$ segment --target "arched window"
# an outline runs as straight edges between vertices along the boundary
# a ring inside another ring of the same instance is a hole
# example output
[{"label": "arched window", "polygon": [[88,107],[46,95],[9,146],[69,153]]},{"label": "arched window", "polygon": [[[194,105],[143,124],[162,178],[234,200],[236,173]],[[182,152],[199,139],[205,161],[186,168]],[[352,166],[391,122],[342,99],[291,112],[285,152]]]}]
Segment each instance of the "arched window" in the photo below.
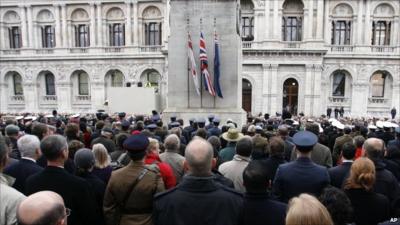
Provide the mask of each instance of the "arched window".
[{"label": "arched window", "polygon": [[124,76],[121,71],[117,70],[111,70],[107,73],[106,78],[106,82],[110,83],[108,85],[108,86],[115,87],[123,87],[124,81]]},{"label": "arched window", "polygon": [[302,40],[303,20],[304,6],[301,0],[286,0],[283,6],[282,30],[282,37],[283,41],[300,41]]},{"label": "arched window", "polygon": [[374,45],[380,46],[385,45],[390,45],[392,21],[394,20],[394,9],[389,5],[384,3],[377,6],[375,10],[374,10],[372,26],[372,37],[371,44]]},{"label": "arched window", "polygon": [[55,79],[53,74],[51,73],[46,73],[45,76],[45,83],[46,91],[46,95],[56,95],[55,90]]},{"label": "arched window", "polygon": [[253,41],[254,39],[254,6],[251,0],[241,0],[241,7],[242,19],[241,17],[242,31],[241,35],[243,41]]},{"label": "arched window", "polygon": [[371,78],[371,96],[374,97],[385,97],[385,86],[387,78],[387,73],[382,71],[378,71],[373,74]]},{"label": "arched window", "polygon": [[14,73],[13,76],[13,81],[14,95],[23,95],[23,93],[22,78],[18,73]]},{"label": "arched window", "polygon": [[21,20],[18,14],[14,11],[9,11],[4,15],[3,20],[4,25],[8,30],[8,34],[6,31],[4,34],[0,34],[0,35],[5,35],[1,37],[0,38],[4,38],[4,40],[8,40],[9,48],[14,49],[23,47],[22,46],[22,41],[21,24]]},{"label": "arched window", "polygon": [[109,45],[112,46],[124,46],[125,44],[125,35],[124,12],[119,8],[111,8],[108,12],[106,17],[109,31]]},{"label": "arched window", "polygon": [[162,15],[160,11],[157,7],[153,6],[150,6],[145,9],[142,16],[144,21],[144,31],[145,37],[144,36],[145,43],[143,44],[152,46],[157,45],[161,45],[162,43]]},{"label": "arched window", "polygon": [[45,9],[46,10],[43,10],[38,13],[37,20],[40,26],[42,45],[43,48],[53,48],[56,46],[55,31],[55,24],[54,26],[55,20],[53,14],[49,10]]},{"label": "arched window", "polygon": [[88,74],[86,72],[80,71],[78,74],[78,91],[79,95],[89,95],[89,85]]},{"label": "arched window", "polygon": [[332,87],[332,96],[344,97],[345,96],[346,78],[346,73],[345,75],[344,71],[337,71],[333,74]]},{"label": "arched window", "polygon": [[155,70],[154,69],[150,69],[145,71],[144,71],[141,76],[141,82],[144,88],[145,87],[154,87],[156,92],[157,93],[159,89],[159,83],[161,79],[161,75]]},{"label": "arched window", "polygon": [[71,17],[74,29],[74,36],[75,41],[74,46],[77,47],[86,47],[90,46],[90,19],[87,12],[83,9],[77,9],[72,13]]},{"label": "arched window", "polygon": [[351,7],[349,5],[345,4],[339,4],[334,8],[332,16],[333,17],[332,24],[332,36],[331,43],[333,45],[350,45],[351,43],[352,20],[353,15],[353,11]]}]

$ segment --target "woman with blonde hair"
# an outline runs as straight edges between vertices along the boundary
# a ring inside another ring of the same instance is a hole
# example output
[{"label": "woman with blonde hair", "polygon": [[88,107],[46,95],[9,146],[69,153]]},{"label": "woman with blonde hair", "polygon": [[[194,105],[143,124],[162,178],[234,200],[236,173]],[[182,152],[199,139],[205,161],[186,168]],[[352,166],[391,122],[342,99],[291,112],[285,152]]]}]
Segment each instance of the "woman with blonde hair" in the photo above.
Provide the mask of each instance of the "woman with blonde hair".
[{"label": "woman with blonde hair", "polygon": [[390,204],[388,199],[384,195],[373,192],[373,187],[375,183],[375,168],[374,164],[370,159],[363,157],[359,158],[352,164],[349,177],[345,183],[344,189],[352,204],[354,212],[354,222],[358,225],[368,224],[369,225],[373,225],[386,220],[390,218]]},{"label": "woman with blonde hair", "polygon": [[95,157],[95,163],[94,168],[92,172],[92,174],[98,177],[106,184],[107,184],[111,176],[112,170],[112,168],[110,164],[110,157],[108,154],[107,150],[104,145],[99,143],[100,144],[94,144],[92,148],[93,153]]},{"label": "woman with blonde hair", "polygon": [[320,203],[316,198],[311,195],[307,194],[301,194],[300,196],[292,198],[289,202],[288,211],[286,217],[286,225],[333,225],[331,217],[325,206]]}]

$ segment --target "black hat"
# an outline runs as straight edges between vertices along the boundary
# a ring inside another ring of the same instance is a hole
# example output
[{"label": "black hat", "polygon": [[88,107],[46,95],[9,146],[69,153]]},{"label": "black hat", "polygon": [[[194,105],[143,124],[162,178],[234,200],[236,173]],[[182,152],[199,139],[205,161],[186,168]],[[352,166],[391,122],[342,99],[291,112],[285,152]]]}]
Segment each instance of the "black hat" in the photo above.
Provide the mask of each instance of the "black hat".
[{"label": "black hat", "polygon": [[129,137],[124,141],[123,145],[124,149],[131,153],[137,153],[146,151],[147,147],[148,147],[149,143],[148,137],[142,134],[136,134],[138,135],[133,135]]},{"label": "black hat", "polygon": [[121,122],[121,126],[126,128],[127,127],[128,127],[132,124],[128,121],[126,120],[124,120]]},{"label": "black hat", "polygon": [[301,147],[311,147],[315,145],[318,141],[318,137],[313,133],[309,131],[299,131],[301,132],[297,132],[293,137],[293,142],[296,146]]},{"label": "black hat", "polygon": [[125,117],[126,115],[126,113],[125,112],[122,112],[118,113],[118,116],[121,117]]},{"label": "black hat", "polygon": [[171,128],[178,127],[180,126],[180,123],[178,122],[173,122],[170,124]]},{"label": "black hat", "polygon": [[152,130],[158,127],[157,126],[156,124],[150,124],[146,126],[146,128]]}]

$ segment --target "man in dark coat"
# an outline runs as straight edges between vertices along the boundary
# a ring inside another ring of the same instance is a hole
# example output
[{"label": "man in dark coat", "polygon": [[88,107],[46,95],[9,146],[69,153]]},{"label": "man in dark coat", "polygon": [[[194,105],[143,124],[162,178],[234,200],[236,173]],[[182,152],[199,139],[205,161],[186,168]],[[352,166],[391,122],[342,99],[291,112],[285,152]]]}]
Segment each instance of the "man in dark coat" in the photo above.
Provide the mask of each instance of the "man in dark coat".
[{"label": "man in dark coat", "polygon": [[353,143],[349,142],[343,145],[342,150],[342,164],[335,167],[331,168],[328,170],[330,177],[331,181],[331,185],[336,187],[340,189],[342,188],[345,178],[348,177],[349,172],[355,156],[356,150],[356,148]]},{"label": "man in dark coat", "polygon": [[95,139],[91,142],[91,146],[92,146],[99,143],[103,144],[109,154],[115,151],[116,149],[116,147],[114,141],[112,140],[113,138],[113,132],[110,128],[106,127],[104,128],[103,128],[101,132],[101,136]]},{"label": "man in dark coat", "polygon": [[58,135],[50,135],[43,139],[41,145],[41,149],[48,162],[47,163],[48,166],[42,171],[28,178],[26,185],[26,194],[29,195],[41,191],[48,190],[58,193],[64,200],[67,208],[71,209],[71,214],[68,218],[68,225],[89,225],[99,224],[100,213],[96,209],[95,197],[91,191],[88,183],[84,180],[68,173],[63,167],[65,162],[68,158],[68,147],[66,139],[62,136]]},{"label": "man in dark coat", "polygon": [[20,192],[23,193],[25,192],[25,183],[28,178],[32,175],[37,173],[43,170],[43,168],[36,164],[36,160],[41,156],[40,143],[39,139],[33,135],[25,135],[19,139],[17,143],[21,152],[22,157],[18,162],[11,165],[5,168],[3,172],[4,173],[16,179],[13,187]]},{"label": "man in dark coat", "polygon": [[14,159],[18,159],[18,161],[21,157],[21,154],[18,148],[17,141],[19,137],[20,128],[18,126],[10,124],[11,125],[7,125],[5,129],[6,138],[6,142],[10,149],[10,152],[9,157]]},{"label": "man in dark coat", "polygon": [[233,225],[242,224],[243,199],[241,194],[216,182],[211,172],[213,157],[213,148],[207,141],[200,139],[196,139],[188,144],[185,155],[186,163],[188,170],[188,174],[183,177],[183,181],[176,187],[163,193],[156,195],[153,213],[154,225],[161,225],[165,224],[172,225],[180,225],[189,224],[193,225],[216,224]]},{"label": "man in dark coat", "polygon": [[329,107],[327,110],[327,117],[330,118],[331,116],[332,110],[333,109]]},{"label": "man in dark coat", "polygon": [[212,123],[213,125],[213,126],[208,128],[208,137],[214,136],[219,137],[220,137],[220,136],[222,132],[220,128],[219,129],[220,119],[218,118],[214,118]]},{"label": "man in dark coat", "polygon": [[382,194],[386,196],[390,200],[392,207],[392,211],[397,210],[398,214],[400,211],[398,204],[400,203],[400,187],[398,182],[394,175],[384,167],[387,166],[383,163],[383,159],[384,144],[382,140],[375,138],[370,138],[365,141],[363,148],[366,156],[374,162],[376,171],[376,180],[373,188],[374,192]]},{"label": "man in dark coat", "polygon": [[397,112],[396,108],[394,106],[391,110],[392,121],[394,119],[395,119]]},{"label": "man in dark coat", "polygon": [[394,140],[392,140],[388,142],[388,147],[392,145],[395,146],[400,150],[400,127],[397,127],[395,130],[396,135],[396,139]]},{"label": "man in dark coat", "polygon": [[243,179],[246,190],[244,204],[244,210],[243,214],[244,220],[244,224],[253,225],[284,225],[285,223],[286,211],[287,205],[278,201],[273,200],[267,190],[270,186],[271,182],[270,171],[264,169],[262,164],[259,160],[255,160],[250,162],[246,168],[243,173]]},{"label": "man in dark coat", "polygon": [[344,135],[336,138],[335,143],[333,147],[333,151],[332,156],[333,163],[335,166],[340,158],[340,156],[341,150],[343,145],[348,142],[353,142],[353,139],[350,134],[351,133],[351,129],[348,127],[344,127],[344,129],[341,128],[343,128],[343,125],[341,125],[342,127],[338,127],[338,129],[341,129],[344,131]]},{"label": "man in dark coat", "polygon": [[395,138],[393,134],[391,132],[391,126],[389,122],[389,124],[385,123],[384,126],[384,131],[381,137],[382,140],[384,141],[385,145],[388,145],[389,141],[394,140]]},{"label": "man in dark coat", "polygon": [[312,162],[311,157],[311,152],[318,139],[316,135],[308,131],[303,131],[296,133],[293,137],[293,141],[296,146],[296,150],[298,154],[298,158],[294,161],[279,166],[279,167],[276,173],[273,185],[273,192],[281,201],[286,202],[293,197],[297,196],[302,193],[309,193],[319,197],[321,192],[330,182],[329,175],[327,169]]},{"label": "man in dark coat", "polygon": [[261,160],[263,166],[263,170],[267,171],[268,173],[268,177],[270,177],[271,181],[273,181],[275,177],[276,172],[279,166],[287,162],[284,157],[284,153],[285,149],[284,141],[279,137],[272,137],[270,140],[270,156],[269,158],[265,160]]}]

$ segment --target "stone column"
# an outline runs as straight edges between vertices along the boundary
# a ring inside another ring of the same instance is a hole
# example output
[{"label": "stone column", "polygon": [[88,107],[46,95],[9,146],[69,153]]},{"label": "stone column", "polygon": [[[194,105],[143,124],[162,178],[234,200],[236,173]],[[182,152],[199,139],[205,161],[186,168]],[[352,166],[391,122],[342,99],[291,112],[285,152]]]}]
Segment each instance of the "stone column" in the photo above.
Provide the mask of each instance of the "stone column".
[{"label": "stone column", "polygon": [[6,48],[6,44],[5,40],[4,35],[8,35],[8,34],[4,26],[6,26],[2,23],[4,22],[0,22],[0,34],[3,35],[1,39],[0,37],[0,49],[4,49]]},{"label": "stone column", "polygon": [[67,17],[66,6],[65,4],[61,4],[61,8],[62,24],[62,35],[63,43],[63,47],[66,48],[68,47],[68,43],[67,28]]},{"label": "stone column", "polygon": [[318,64],[320,65],[315,65],[314,72],[314,77],[313,86],[314,84],[313,93],[313,114],[314,116],[318,116],[322,114],[325,114],[324,109],[324,107],[321,107],[323,104],[321,97],[324,96],[320,93],[322,93],[322,90],[326,90],[321,88],[323,68],[322,65]]},{"label": "stone column", "polygon": [[29,44],[27,46],[31,47],[30,48],[34,47],[35,39],[33,33],[33,24],[32,9],[31,5],[27,5],[27,13],[28,29],[28,37]]},{"label": "stone column", "polygon": [[105,97],[105,83],[101,81],[96,81],[98,82],[92,82],[90,86],[91,90],[90,92],[91,98],[91,104],[92,110],[96,110],[96,109],[104,107]]},{"label": "stone column", "polygon": [[72,103],[71,99],[72,95],[72,84],[66,81],[60,81],[62,82],[57,82],[56,85],[57,98],[58,110],[60,112],[71,112],[72,107]]},{"label": "stone column", "polygon": [[[393,87],[392,96],[392,103],[391,107],[396,107],[398,113],[400,109],[400,81],[396,82],[398,83],[394,83]],[[396,116],[399,118],[399,115]]]},{"label": "stone column", "polygon": [[26,14],[25,7],[24,5],[19,5],[19,6],[21,13],[21,22],[22,40],[22,47],[24,47],[24,48],[28,46],[28,37],[27,22],[27,18]]},{"label": "stone column", "polygon": [[126,16],[126,46],[130,46],[132,43],[132,20],[131,9],[131,5],[132,5],[130,0],[129,0],[127,1],[126,2],[126,7],[127,11]]},{"label": "stone column", "polygon": [[137,0],[133,0],[133,44],[134,46],[138,46],[139,44],[139,32],[138,15],[138,4]]},{"label": "stone column", "polygon": [[97,11],[97,29],[98,39],[97,46],[99,46],[100,47],[104,45],[103,38],[103,30],[102,11],[102,7],[101,2],[97,2],[99,3],[96,3]]},{"label": "stone column", "polygon": [[325,44],[329,45],[333,44],[331,42],[331,29],[332,23],[329,8],[329,2],[326,2],[325,6],[324,4],[324,15],[325,19],[324,26],[324,40]]},{"label": "stone column", "polygon": [[280,28],[278,24],[280,24],[281,18],[279,18],[279,4],[278,0],[274,0],[273,5],[274,3],[273,10],[273,39],[279,40],[279,34],[281,31],[281,26]]},{"label": "stone column", "polygon": [[[312,77],[315,66],[316,65],[311,64],[307,64],[306,67],[306,74],[305,81],[303,85],[305,87],[299,87],[299,88],[304,90],[304,102],[303,107],[304,105],[304,111],[305,115],[311,115],[312,111],[312,105],[313,91],[312,89],[313,77]],[[299,89],[299,95],[301,91]],[[300,106],[300,101],[298,101],[299,103]],[[301,97],[300,94],[299,97]]]},{"label": "stone column", "polygon": [[260,33],[261,30],[264,30],[264,26],[261,17],[262,17],[262,13],[261,9],[255,9],[254,14],[254,27],[253,31],[254,35],[254,41],[259,41],[264,37]]},{"label": "stone column", "polygon": [[25,110],[29,112],[37,112],[38,110],[38,102],[37,95],[35,91],[35,82],[31,81],[25,81],[23,85],[24,96],[25,104]]},{"label": "stone column", "polygon": [[364,40],[364,44],[367,45],[371,45],[372,31],[372,24],[370,10],[371,5],[371,1],[366,1],[366,7],[365,24],[364,28],[365,32],[365,35],[363,35],[365,39]]},{"label": "stone column", "polygon": [[0,111],[2,112],[6,112],[7,110],[7,106],[9,97],[8,92],[7,84],[0,81]]},{"label": "stone column", "polygon": [[34,26],[33,33],[35,41],[33,47],[36,48],[42,48],[42,41],[41,37],[40,28],[41,28],[37,21],[34,21]]},{"label": "stone column", "polygon": [[269,95],[270,87],[269,89],[270,83],[270,75],[271,65],[269,64],[264,64],[262,65],[263,69],[263,73],[262,82],[263,80],[262,89],[262,112],[265,113],[271,113],[270,108],[270,102]]},{"label": "stone column", "polygon": [[361,45],[363,44],[362,39],[362,35],[364,34],[363,29],[363,0],[359,0],[358,5],[357,22],[357,36],[355,40],[357,45]]},{"label": "stone column", "polygon": [[[395,16],[393,21],[392,22],[392,28],[393,26],[392,32],[392,36],[390,45],[395,46],[400,46],[399,36],[400,28],[400,16]],[[398,110],[400,110],[399,108]]]},{"label": "stone column", "polygon": [[95,8],[95,4],[91,2],[89,5],[90,5],[90,19],[91,17],[90,26],[90,45],[91,47],[96,46],[96,30],[95,32],[96,26],[96,21]]},{"label": "stone column", "polygon": [[278,90],[280,90],[281,88],[278,89],[278,86],[282,86],[278,83],[278,71],[279,65],[277,64],[272,64],[271,67],[271,86],[270,91],[271,89],[270,96],[270,110],[271,114],[275,114],[275,112],[281,111],[282,105],[283,104],[279,105],[277,103],[282,101],[280,99],[278,102],[277,96],[279,96],[278,94]]},{"label": "stone column", "polygon": [[[323,38],[323,32],[324,14],[324,0],[318,0],[317,5],[317,20],[316,35],[316,39],[318,40],[322,40]],[[328,18],[329,15],[325,15],[325,18]]]},{"label": "stone column", "polygon": [[351,114],[355,115],[359,115],[366,116],[368,107],[369,88],[369,84],[365,82],[355,81],[357,82],[353,82],[352,91],[351,112]]},{"label": "stone column", "polygon": [[60,13],[60,6],[59,4],[55,4],[54,6],[55,14],[55,21],[56,19],[55,25],[56,45],[57,47],[62,46],[61,35],[61,30]]},{"label": "stone column", "polygon": [[75,38],[72,38],[74,34],[74,30],[73,27],[72,22],[73,21],[69,20],[67,22],[67,28],[68,44],[69,49],[70,47],[74,47],[75,40],[73,39]]},{"label": "stone column", "polygon": [[307,31],[308,29],[308,39],[313,39],[313,32],[314,16],[314,6],[313,4],[314,0],[309,0],[308,18],[308,26]]},{"label": "stone column", "polygon": [[270,36],[271,31],[270,28],[270,1],[266,1],[265,3],[265,7],[264,12],[265,16],[264,18],[265,20],[264,29],[263,29],[265,34],[265,38],[266,40],[270,39],[271,35]]}]

